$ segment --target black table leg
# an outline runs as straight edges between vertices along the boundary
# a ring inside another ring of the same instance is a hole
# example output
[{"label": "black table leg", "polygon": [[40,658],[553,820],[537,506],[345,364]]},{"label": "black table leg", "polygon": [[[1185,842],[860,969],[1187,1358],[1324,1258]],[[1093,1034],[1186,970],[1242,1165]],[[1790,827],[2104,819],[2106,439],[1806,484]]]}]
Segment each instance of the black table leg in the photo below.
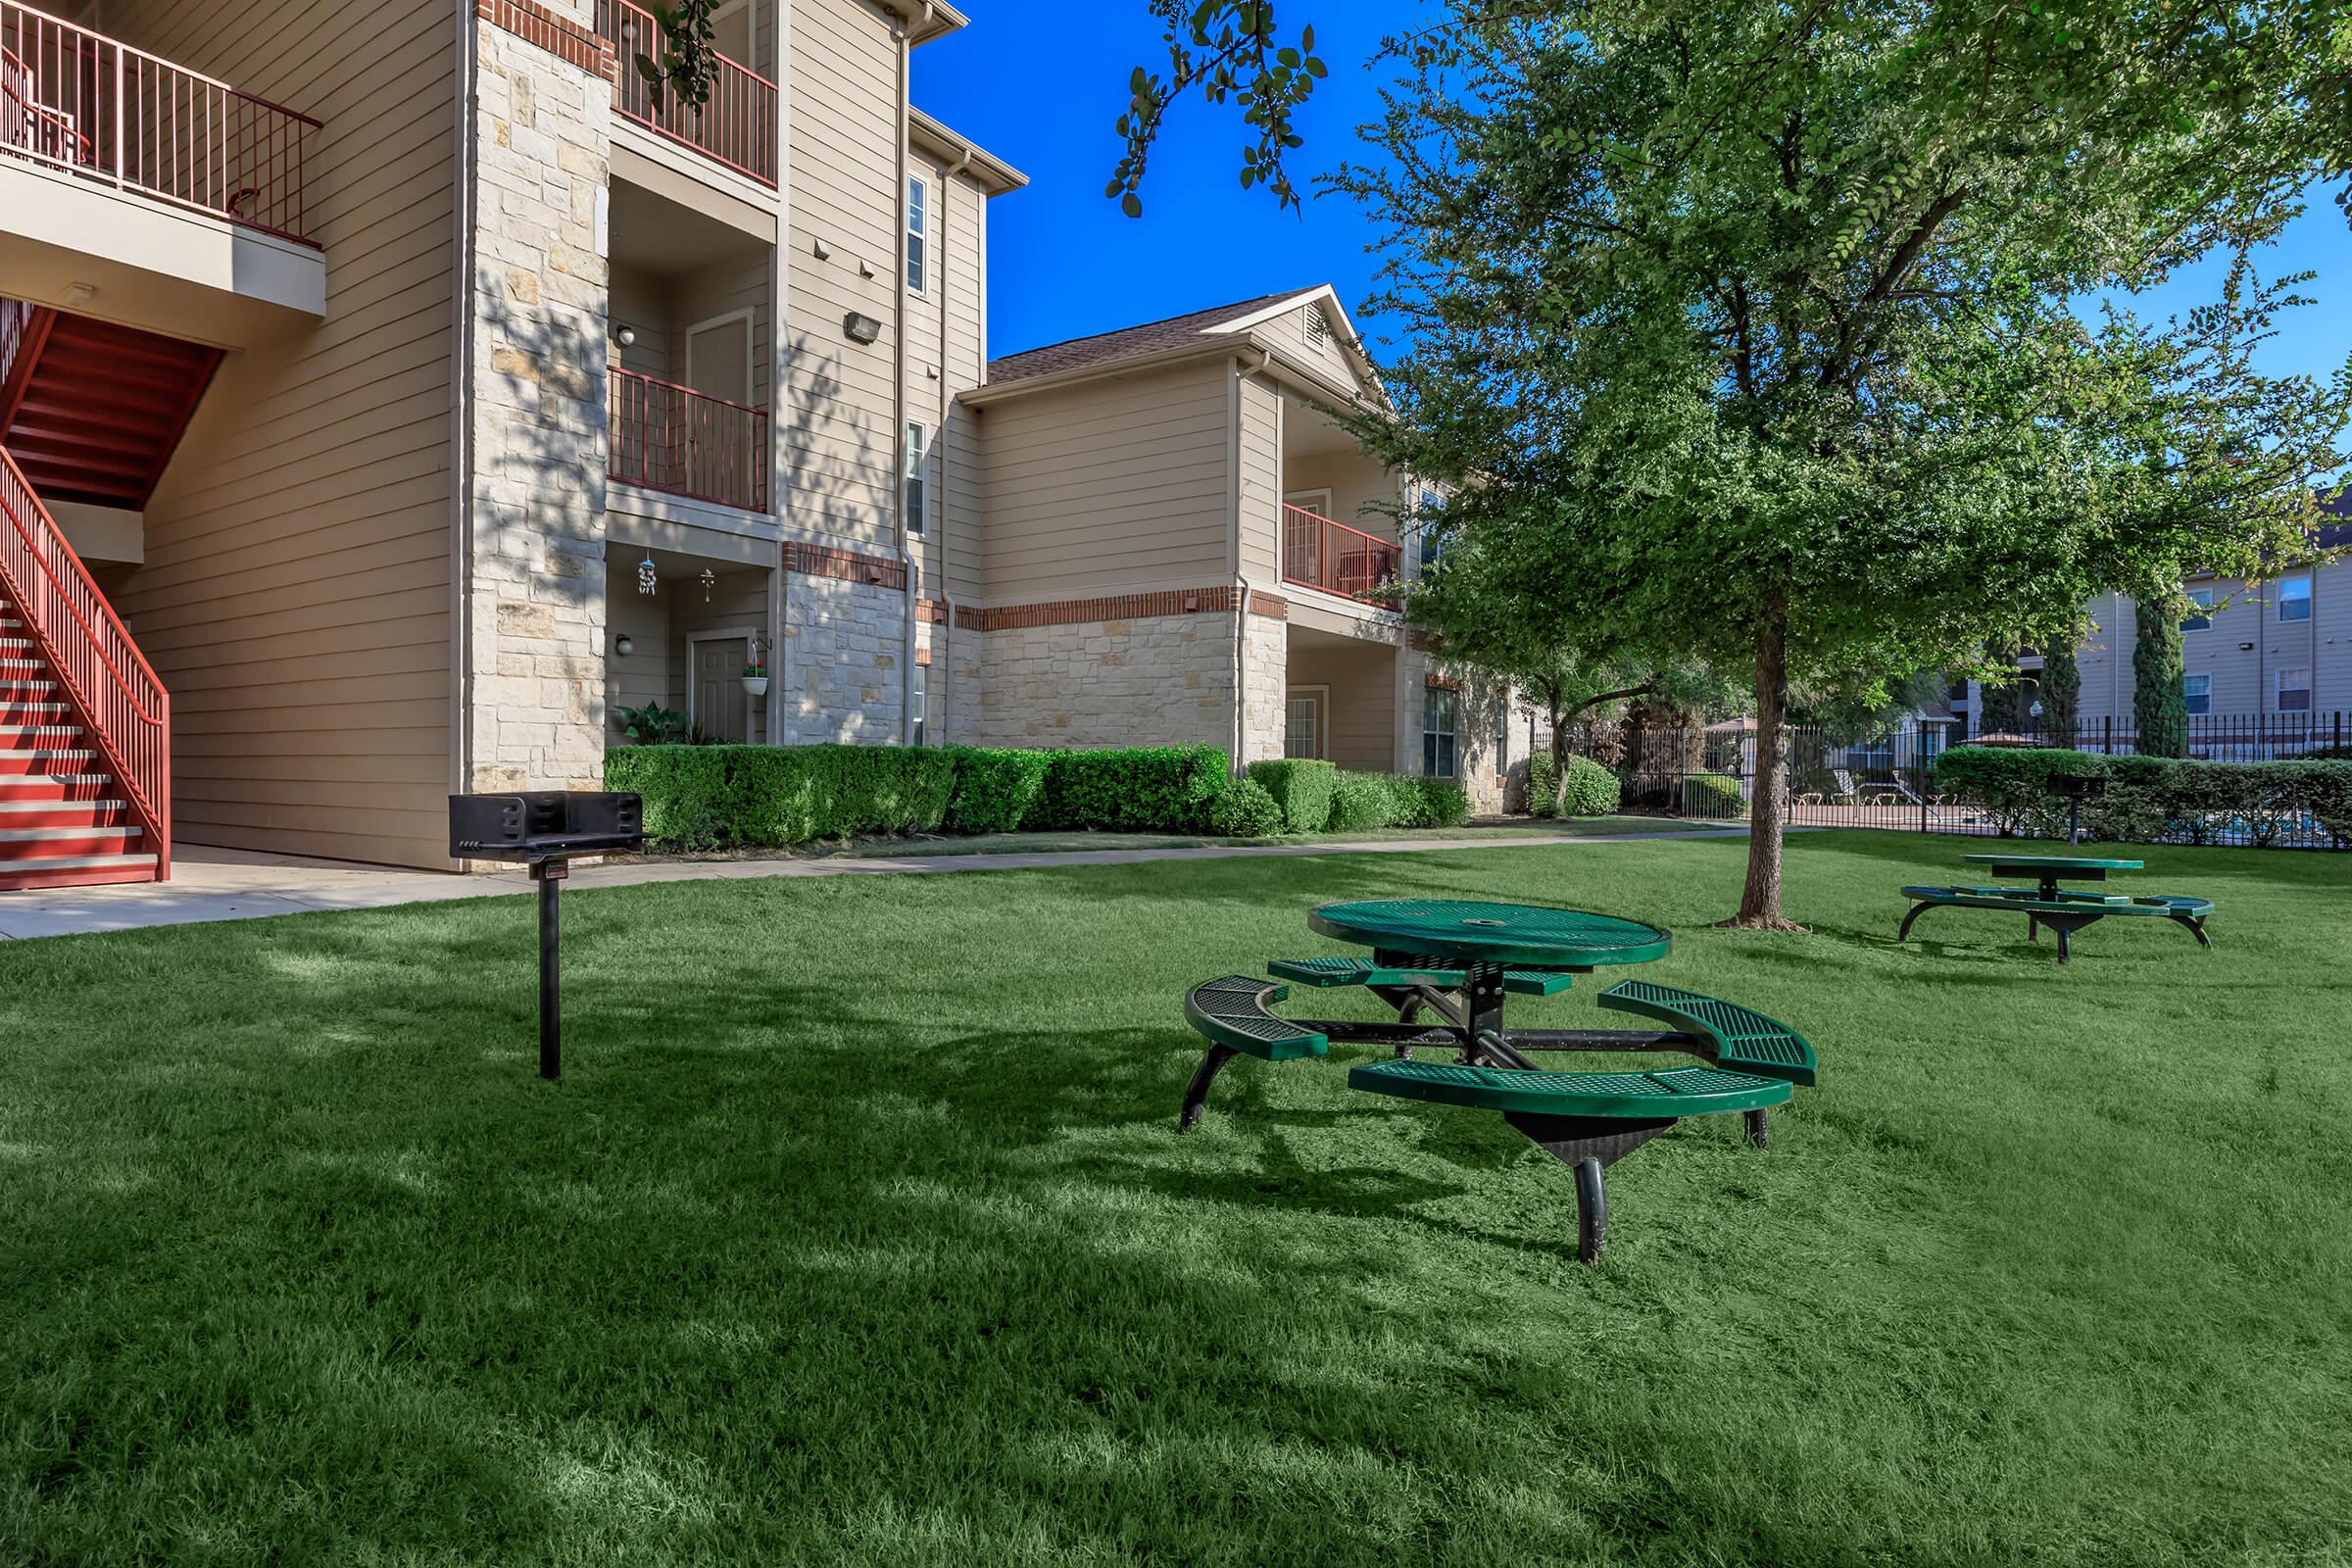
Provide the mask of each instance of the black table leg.
[{"label": "black table leg", "polygon": [[2205,928],[2205,922],[2202,917],[2180,915],[2173,915],[2168,917],[2176,923],[2189,929],[2202,948],[2209,950],[2213,947]]},{"label": "black table leg", "polygon": [[1586,1264],[1596,1264],[1604,1243],[1607,1221],[1603,1169],[1675,1124],[1675,1117],[1638,1120],[1577,1117],[1506,1111],[1505,1122],[1568,1165],[1574,1170],[1579,1211],[1578,1256]]},{"label": "black table leg", "polygon": [[1220,1071],[1237,1054],[1233,1048],[1211,1044],[1188,1086],[1180,1113],[1180,1131],[1188,1131],[1196,1125],[1203,1112],[1205,1096]]}]

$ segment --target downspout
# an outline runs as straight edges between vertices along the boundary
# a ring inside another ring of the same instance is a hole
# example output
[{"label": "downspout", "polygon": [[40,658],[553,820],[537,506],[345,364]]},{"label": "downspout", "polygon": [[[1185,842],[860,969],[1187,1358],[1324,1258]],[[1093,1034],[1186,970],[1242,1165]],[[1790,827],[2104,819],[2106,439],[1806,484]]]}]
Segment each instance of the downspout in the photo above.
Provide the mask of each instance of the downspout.
[{"label": "downspout", "polygon": [[954,167],[943,172],[938,204],[940,216],[937,248],[940,257],[939,318],[940,387],[937,438],[940,457],[940,520],[937,541],[941,562],[940,598],[946,612],[944,631],[934,634],[934,646],[939,652],[942,679],[926,687],[927,702],[940,705],[940,720],[935,729],[942,742],[951,742],[955,680],[953,651],[956,606],[950,564],[951,497],[950,466],[953,393],[946,373],[950,336],[949,281],[953,228],[952,209],[954,181],[964,173],[973,159],[968,146]]},{"label": "downspout", "polygon": [[769,511],[778,528],[767,616],[769,693],[765,701],[764,740],[770,747],[783,744],[789,691],[785,636],[789,623],[790,575],[785,523],[789,510],[790,492],[785,430],[791,403],[791,148],[792,7],[781,0],[771,11],[773,79],[777,82],[775,165],[779,191],[777,231],[771,253],[768,462]]},{"label": "downspout", "polygon": [[470,611],[473,491],[470,427],[473,406],[471,366],[475,342],[473,302],[475,230],[471,206],[477,186],[475,0],[456,0],[457,128],[463,155],[455,201],[455,340],[452,364],[453,509],[451,542],[452,638],[451,792],[468,793],[472,776],[473,647]]},{"label": "downspout", "polygon": [[1237,588],[1236,609],[1236,686],[1233,726],[1232,769],[1238,774],[1243,771],[1247,729],[1250,603],[1252,591],[1241,556],[1242,506],[1241,448],[1243,421],[1240,389],[1249,376],[1264,373],[1272,359],[1271,349],[1259,348],[1257,366],[1246,368],[1241,358],[1235,358],[1229,449],[1231,490],[1235,507],[1232,561]]},{"label": "downspout", "polygon": [[[896,235],[897,263],[891,275],[896,279],[896,307],[894,311],[892,457],[889,469],[896,492],[897,543],[905,580],[901,744],[909,746],[913,740],[912,711],[917,632],[916,619],[921,591],[921,564],[912,549],[904,471],[908,402],[906,388],[908,311],[906,249],[910,150],[909,109],[911,31],[903,24],[895,24],[897,127],[896,164],[900,221]],[[934,13],[933,0],[922,0],[922,25],[928,25]]]}]

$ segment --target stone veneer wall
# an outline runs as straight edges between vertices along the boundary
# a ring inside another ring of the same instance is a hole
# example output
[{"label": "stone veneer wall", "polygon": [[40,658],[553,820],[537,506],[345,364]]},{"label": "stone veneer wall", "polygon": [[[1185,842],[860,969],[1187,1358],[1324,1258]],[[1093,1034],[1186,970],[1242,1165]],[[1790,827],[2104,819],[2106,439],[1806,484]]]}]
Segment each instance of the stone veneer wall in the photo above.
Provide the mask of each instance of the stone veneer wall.
[{"label": "stone veneer wall", "polygon": [[[1287,740],[1288,626],[1286,619],[1254,612],[1246,618],[1248,639],[1242,754],[1236,760],[1237,767],[1246,767],[1251,762],[1284,758]],[[1251,594],[1252,612],[1280,606],[1281,602],[1260,594]]]},{"label": "stone veneer wall", "polygon": [[797,571],[787,572],[781,672],[784,706],[778,741],[785,744],[834,742],[884,744],[902,739],[906,690],[906,626],[909,603],[904,588]]},{"label": "stone veneer wall", "polygon": [[[602,776],[605,737],[607,349],[608,278],[607,194],[612,110],[611,54],[583,31],[591,20],[585,0],[536,7],[514,0],[484,0],[477,34],[471,447],[466,742],[471,788],[595,787]],[[518,26],[561,52],[516,35]]]},{"label": "stone veneer wall", "polygon": [[1504,810],[1505,787],[1496,783],[1495,737],[1507,690],[1474,680],[1467,673],[1418,651],[1406,652],[1403,746],[1408,760],[1404,772],[1421,773],[1423,716],[1430,679],[1459,680],[1456,731],[1458,780],[1468,791],[1473,814],[1493,814]]},{"label": "stone veneer wall", "polygon": [[1234,683],[1234,623],[1231,612],[1185,612],[1082,622],[979,629],[959,624],[954,634],[959,675],[953,738],[963,744],[1057,748],[1203,744],[1231,750]]}]

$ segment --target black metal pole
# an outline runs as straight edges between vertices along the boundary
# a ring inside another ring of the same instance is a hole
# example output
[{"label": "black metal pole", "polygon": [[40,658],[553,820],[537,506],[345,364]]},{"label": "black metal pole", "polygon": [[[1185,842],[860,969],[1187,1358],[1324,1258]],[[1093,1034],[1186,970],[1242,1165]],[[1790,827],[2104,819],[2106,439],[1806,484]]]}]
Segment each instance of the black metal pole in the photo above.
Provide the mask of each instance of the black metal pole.
[{"label": "black metal pole", "polygon": [[564,861],[541,861],[531,868],[539,887],[540,940],[540,1075],[547,1081],[560,1080],[562,1068],[561,931],[560,892],[568,869]]}]

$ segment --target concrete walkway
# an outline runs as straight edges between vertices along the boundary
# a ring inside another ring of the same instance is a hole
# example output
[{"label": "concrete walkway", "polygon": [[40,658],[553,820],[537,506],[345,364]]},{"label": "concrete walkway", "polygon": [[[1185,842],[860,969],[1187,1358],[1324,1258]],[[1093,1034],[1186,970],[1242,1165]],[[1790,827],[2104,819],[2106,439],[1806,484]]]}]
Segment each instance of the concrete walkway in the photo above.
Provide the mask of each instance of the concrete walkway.
[{"label": "concrete walkway", "polygon": [[[530,888],[521,869],[467,876],[191,846],[177,850],[170,883],[0,893],[0,941],[523,894]],[[1071,866],[1122,865],[1155,861],[1330,855],[1449,852],[1746,836],[1741,827],[1595,836],[1542,834],[1472,840],[1440,839],[1172,849],[854,858],[842,857],[609,864],[578,869],[568,885],[577,890],[710,879],[928,874]]]}]

